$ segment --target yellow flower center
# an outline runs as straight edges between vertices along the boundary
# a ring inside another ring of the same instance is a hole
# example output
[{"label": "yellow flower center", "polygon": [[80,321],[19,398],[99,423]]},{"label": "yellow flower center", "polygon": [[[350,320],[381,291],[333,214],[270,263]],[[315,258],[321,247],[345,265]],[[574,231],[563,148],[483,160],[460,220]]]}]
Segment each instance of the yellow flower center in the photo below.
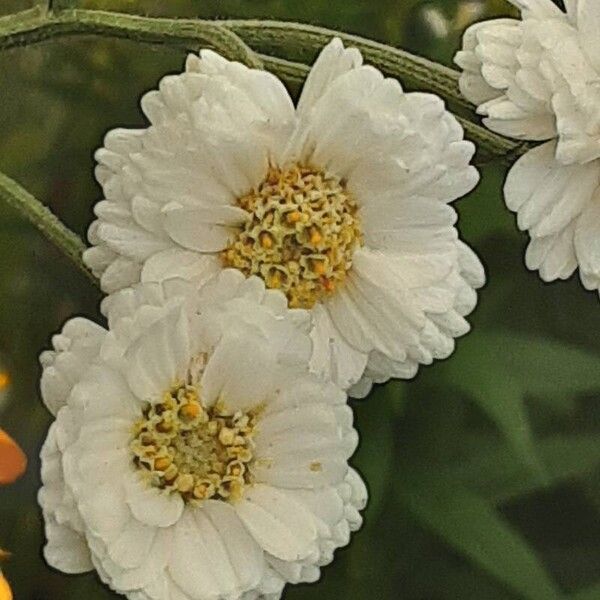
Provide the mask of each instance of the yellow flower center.
[{"label": "yellow flower center", "polygon": [[130,444],[134,462],[144,480],[151,486],[173,493],[179,493],[185,501],[199,503],[207,499],[234,501],[242,497],[246,485],[253,481],[249,468],[254,458],[254,431],[261,407],[246,412],[229,410],[222,401],[209,408],[204,408],[199,400],[198,390],[193,386],[183,385],[165,393],[161,403],[150,405],[143,410],[143,418],[134,424],[133,438]]},{"label": "yellow flower center", "polygon": [[295,165],[287,170],[271,167],[264,181],[254,190],[238,200],[238,205],[252,215],[233,242],[221,255],[224,266],[240,269],[246,276],[259,275],[269,289],[279,289],[285,293],[292,308],[311,308],[318,302],[334,292],[343,282],[352,264],[353,253],[362,243],[356,204],[340,179],[324,172],[307,166]]}]

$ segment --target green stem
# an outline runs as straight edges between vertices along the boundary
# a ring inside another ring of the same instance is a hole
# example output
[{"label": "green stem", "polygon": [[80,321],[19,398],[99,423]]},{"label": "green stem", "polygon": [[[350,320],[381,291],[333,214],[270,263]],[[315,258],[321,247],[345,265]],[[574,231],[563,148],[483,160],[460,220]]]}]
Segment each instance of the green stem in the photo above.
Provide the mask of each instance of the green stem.
[{"label": "green stem", "polygon": [[[255,68],[266,67],[287,81],[302,84],[310,68],[305,64],[271,55],[267,52],[284,52],[291,49],[294,58],[301,56],[303,60],[312,61],[316,53],[334,36],[340,36],[345,43],[359,48],[367,60],[389,75],[402,78],[413,85],[436,92],[455,105],[472,110],[472,105],[462,98],[457,85],[458,74],[452,70],[406,52],[356,36],[313,26],[272,21],[236,20],[214,22],[201,20],[154,18],[92,10],[51,8],[51,4],[0,18],[0,50],[25,46],[54,38],[78,35],[95,35],[126,39],[138,42],[179,47],[195,51],[199,44],[214,48],[232,60],[237,60]],[[83,264],[81,255],[85,247],[81,239],[68,229],[42,204],[14,181],[0,173],[0,198],[18,210],[71,259],[75,265],[94,281],[94,277]],[[500,156],[505,161],[510,161],[528,149],[528,145],[516,142],[495,134],[468,119],[460,118],[467,136],[478,144],[480,155],[488,159]],[[251,43],[266,54],[256,54],[245,42]]]},{"label": "green stem", "polygon": [[459,72],[406,51],[355,35],[315,26],[292,22],[252,20],[223,20],[222,24],[235,32],[258,51],[278,55],[292,51],[285,57],[312,63],[317,53],[334,37],[339,37],[347,45],[358,48],[369,63],[379,68],[384,74],[399,78],[413,86],[430,90],[458,106],[473,111],[475,107],[463,97],[458,87]]},{"label": "green stem", "polygon": [[214,21],[147,17],[95,10],[75,9],[49,10],[39,7],[5,17],[0,18],[0,49],[26,45],[60,36],[83,34],[93,34],[124,38],[156,44],[171,44],[187,45],[201,41],[219,46],[228,46],[229,40],[222,39],[222,34],[214,34],[222,27],[236,34],[259,50],[270,54],[293,48],[297,58],[311,62],[317,52],[336,35],[345,42],[360,49],[368,60],[388,75],[403,78],[418,86],[427,88],[460,106],[473,110],[473,106],[463,98],[458,88],[458,73],[451,69],[405,51],[357,36],[319,27],[290,22],[243,20],[232,20]]},{"label": "green stem", "polygon": [[92,281],[97,285],[98,281],[83,263],[82,254],[85,249],[85,245],[81,239],[64,225],[51,211],[25,189],[12,179],[0,172],[0,199],[17,211],[36,227],[48,240],[62,251],[71,261],[81,271]]},{"label": "green stem", "polygon": [[[307,67],[301,63],[267,55],[272,51],[285,51],[290,45],[295,55],[301,54],[304,60],[312,61],[316,52],[335,35],[361,50],[369,62],[380,68],[388,75],[402,78],[414,86],[430,90],[439,94],[453,105],[468,108],[471,114],[473,106],[461,96],[457,86],[458,72],[398,49],[353,35],[313,26],[273,21],[239,20],[210,21],[200,20],[158,18],[82,9],[55,9],[53,13],[40,7],[0,18],[0,50],[28,45],[57,37],[79,35],[96,35],[127,39],[139,42],[180,47],[195,51],[199,43],[212,47],[234,60],[239,60],[253,67],[264,66],[284,78],[299,83],[304,79]],[[474,116],[460,119],[470,138],[478,144],[481,156],[488,160],[499,155],[505,163],[515,159],[531,146],[495,134],[478,125]],[[243,42],[241,38],[267,54],[257,55]]]},{"label": "green stem", "polygon": [[220,22],[200,20],[155,18],[94,10],[76,9],[55,9],[50,12],[45,7],[38,7],[0,18],[0,50],[26,46],[59,37],[79,35],[94,35],[125,39],[157,45],[168,45],[183,46],[190,50],[197,50],[198,42],[217,50],[231,60],[236,60],[255,68],[261,68],[262,64],[255,54],[234,31],[225,28]]}]

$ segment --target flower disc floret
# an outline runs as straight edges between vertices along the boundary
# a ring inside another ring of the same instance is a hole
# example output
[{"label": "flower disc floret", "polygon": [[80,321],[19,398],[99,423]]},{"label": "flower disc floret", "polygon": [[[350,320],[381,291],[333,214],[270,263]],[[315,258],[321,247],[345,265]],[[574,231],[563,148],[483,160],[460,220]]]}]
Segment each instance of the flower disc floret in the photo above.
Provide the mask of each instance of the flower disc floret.
[{"label": "flower disc floret", "polygon": [[248,468],[254,457],[254,432],[260,408],[248,411],[230,410],[223,401],[205,409],[200,402],[198,390],[194,386],[183,385],[165,393],[162,403],[148,405],[143,412],[143,417],[134,424],[134,436],[130,445],[134,463],[146,484],[173,493],[179,493],[186,502],[200,503],[204,500],[211,499],[236,501],[242,497],[245,486],[253,481]]},{"label": "flower disc floret", "polygon": [[286,169],[271,167],[264,181],[251,192],[238,200],[238,205],[251,215],[233,242],[222,254],[224,266],[237,268],[247,275],[259,275],[270,289],[279,289],[285,293],[292,308],[311,308],[332,293],[342,284],[351,265],[353,252],[362,245],[361,233],[356,204],[339,178],[315,168],[298,164]]}]

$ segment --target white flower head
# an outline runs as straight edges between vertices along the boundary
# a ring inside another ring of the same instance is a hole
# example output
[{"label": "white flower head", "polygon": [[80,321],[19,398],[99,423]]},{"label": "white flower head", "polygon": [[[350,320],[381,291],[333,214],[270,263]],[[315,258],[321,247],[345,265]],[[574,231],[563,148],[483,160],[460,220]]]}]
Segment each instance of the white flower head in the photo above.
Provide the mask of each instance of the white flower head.
[{"label": "white flower head", "polygon": [[569,278],[578,267],[584,287],[593,290],[600,288],[600,3],[595,0],[566,0],[567,13],[562,12],[551,0],[512,0],[522,11],[523,20],[502,19],[479,23],[467,30],[462,51],[457,54],[456,63],[464,69],[460,83],[464,95],[477,105],[486,125],[493,131],[519,139],[546,142],[525,154],[511,169],[505,187],[505,197],[508,208],[518,213],[518,226],[529,232],[531,239],[526,256],[526,265],[533,270],[538,270],[545,281]]},{"label": "white flower head", "polygon": [[226,269],[198,292],[195,286],[181,280],[140,284],[112,295],[103,306],[109,317],[109,331],[82,318],[71,319],[53,340],[54,350],[42,353],[42,396],[55,418],[41,453],[43,487],[39,495],[46,526],[45,557],[52,566],[71,574],[94,569],[111,588],[133,600],[247,600],[280,598],[284,584],[317,581],[321,567],[332,560],[335,549],[348,543],[351,532],[359,528],[367,494],[363,482],[347,463],[358,442],[344,391],[309,372],[310,345],[307,311],[288,309],[283,293],[266,289],[262,280]]},{"label": "white flower head", "polygon": [[85,261],[101,279],[103,288],[108,294],[140,280],[153,281],[175,275],[204,281],[227,266],[262,278],[268,287],[283,290],[291,307],[310,309],[314,318],[312,368],[346,389],[366,376],[354,393],[366,392],[372,380],[414,376],[419,364],[447,357],[454,349],[454,338],[468,332],[466,318],[477,302],[475,290],[483,284],[485,274],[477,258],[457,237],[455,210],[448,203],[469,192],[479,180],[477,170],[469,164],[475,147],[463,139],[463,129],[437,96],[404,92],[397,80],[384,78],[377,69],[362,64],[361,54],[334,39],[322,52],[311,71],[296,109],[281,81],[265,71],[252,70],[207,51],[188,57],[185,73],[163,78],[158,89],[143,96],[142,108],[151,125],[144,130],[114,130],[106,136],[105,147],[97,152],[97,176],[106,197],[96,207],[96,219],[88,236],[94,247],[86,252]]}]

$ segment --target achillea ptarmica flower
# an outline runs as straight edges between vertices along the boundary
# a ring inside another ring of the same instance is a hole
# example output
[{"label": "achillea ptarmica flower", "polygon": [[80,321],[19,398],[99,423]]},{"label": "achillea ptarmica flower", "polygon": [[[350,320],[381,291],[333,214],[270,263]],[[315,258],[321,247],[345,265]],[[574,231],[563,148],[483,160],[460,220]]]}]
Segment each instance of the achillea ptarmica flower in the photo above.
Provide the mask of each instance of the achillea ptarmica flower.
[{"label": "achillea ptarmica flower", "polygon": [[569,278],[578,267],[581,280],[587,289],[596,290],[600,285],[600,3],[595,0],[566,0],[567,14],[549,0],[512,0],[522,11],[522,20],[504,19],[478,23],[466,31],[463,50],[456,57],[457,64],[464,69],[461,79],[461,88],[465,96],[477,105],[486,125],[493,131],[519,139],[545,142],[525,154],[511,169],[505,187],[505,197],[508,208],[518,213],[518,226],[529,232],[531,239],[526,256],[526,264],[546,281]]},{"label": "achillea ptarmica flower", "polygon": [[105,583],[133,600],[243,600],[279,598],[286,583],[317,581],[322,566],[332,561],[334,549],[348,543],[351,532],[359,528],[367,494],[363,482],[347,463],[358,442],[346,396],[340,388],[309,373],[310,344],[308,312],[288,309],[282,292],[265,289],[264,282],[231,269],[222,272],[199,291],[183,279],[141,284],[112,295],[103,305],[109,320],[109,331],[82,318],[71,319],[53,340],[54,349],[42,354],[42,395],[55,418],[42,451],[42,488],[39,495],[48,541],[44,554],[51,565],[69,574],[96,569]]},{"label": "achillea ptarmica flower", "polygon": [[163,78],[158,89],[143,96],[141,106],[151,125],[143,130],[114,130],[106,136],[104,148],[98,151],[96,175],[106,198],[97,204],[88,239],[95,247],[86,251],[85,261],[100,278],[108,294],[139,281],[153,281],[176,275],[202,281],[228,266],[263,279],[267,287],[284,291],[291,307],[311,309],[313,320],[313,369],[346,389],[365,377],[352,393],[365,394],[371,382],[415,375],[418,365],[451,355],[455,338],[470,330],[465,318],[478,301],[474,290],[485,282],[479,259],[457,238],[456,213],[448,204],[473,189],[479,176],[470,162],[475,146],[463,139],[463,130],[438,97],[419,93],[405,94],[397,80],[385,79],[377,69],[363,65],[360,53],[335,39],[322,51],[307,80],[296,109],[282,83],[271,74],[228,61],[209,50],[188,58],[185,73]]}]

